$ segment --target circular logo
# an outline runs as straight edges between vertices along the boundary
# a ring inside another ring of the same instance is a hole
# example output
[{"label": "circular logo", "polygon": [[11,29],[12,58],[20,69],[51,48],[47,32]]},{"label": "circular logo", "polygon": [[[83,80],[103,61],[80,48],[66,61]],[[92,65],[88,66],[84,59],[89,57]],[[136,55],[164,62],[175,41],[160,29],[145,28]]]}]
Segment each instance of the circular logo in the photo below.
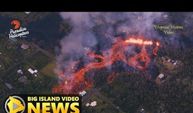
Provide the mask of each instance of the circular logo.
[{"label": "circular logo", "polygon": [[19,29],[21,25],[21,24],[19,20],[13,20],[11,21],[11,25],[12,25],[14,29]]},{"label": "circular logo", "polygon": [[11,96],[6,100],[5,105],[5,111],[8,113],[23,113],[25,109],[25,103],[23,99],[21,97],[17,96]]}]

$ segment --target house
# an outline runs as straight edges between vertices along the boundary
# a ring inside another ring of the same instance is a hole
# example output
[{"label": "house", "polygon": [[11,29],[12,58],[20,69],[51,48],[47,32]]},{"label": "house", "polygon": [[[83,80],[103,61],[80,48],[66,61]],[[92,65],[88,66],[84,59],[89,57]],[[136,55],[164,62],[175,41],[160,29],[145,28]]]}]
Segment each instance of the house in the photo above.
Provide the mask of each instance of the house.
[{"label": "house", "polygon": [[158,75],[158,78],[161,80],[163,80],[167,77],[162,73]]},{"label": "house", "polygon": [[144,108],[141,108],[140,111],[140,113],[145,113],[145,112]]},{"label": "house", "polygon": [[20,69],[16,71],[18,72],[17,73],[21,75],[23,75],[23,71]]},{"label": "house", "polygon": [[96,103],[98,102],[94,101],[90,103],[90,106],[94,107],[98,104]]},{"label": "house", "polygon": [[92,107],[95,107],[97,105],[97,101],[94,101],[90,103],[86,103],[86,107],[90,107],[88,106]]},{"label": "house", "polygon": [[36,77],[38,72],[37,70],[33,70],[32,68],[29,68],[28,71],[29,72]]},{"label": "house", "polygon": [[28,83],[27,77],[26,76],[22,76],[17,80],[20,82],[26,84]]},{"label": "house", "polygon": [[29,48],[29,45],[25,44],[23,44],[22,43],[21,48],[25,50]]},{"label": "house", "polygon": [[86,103],[86,105],[84,106],[89,107],[90,105],[90,103]]},{"label": "house", "polygon": [[166,56],[164,57],[163,57],[159,60],[161,60],[160,64],[166,69],[170,71],[174,71],[178,69],[182,64],[182,62],[181,61],[172,59]]},{"label": "house", "polygon": [[4,84],[10,89],[12,89],[13,88],[11,84],[7,83]]},{"label": "house", "polygon": [[25,12],[26,14],[30,14],[32,12]]},{"label": "house", "polygon": [[79,92],[79,95],[83,96],[86,95],[87,92],[85,91],[81,91],[83,92]]},{"label": "house", "polygon": [[160,73],[157,77],[155,81],[157,84],[161,84],[162,83],[166,80],[167,76],[162,73]]}]

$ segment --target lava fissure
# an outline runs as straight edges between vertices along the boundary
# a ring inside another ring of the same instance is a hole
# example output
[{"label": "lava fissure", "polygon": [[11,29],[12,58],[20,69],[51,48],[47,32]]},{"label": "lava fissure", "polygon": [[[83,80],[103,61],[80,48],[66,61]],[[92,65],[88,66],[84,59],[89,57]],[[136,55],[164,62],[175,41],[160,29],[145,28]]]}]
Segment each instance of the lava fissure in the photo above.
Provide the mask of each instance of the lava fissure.
[{"label": "lava fissure", "polygon": [[[90,62],[83,67],[78,70],[79,71],[74,72],[72,68],[69,68],[70,75],[64,75],[66,74],[65,71],[67,70],[64,70],[62,74],[57,74],[63,78],[63,80],[59,85],[54,87],[53,89],[53,93],[58,93],[73,94],[85,89],[88,88],[92,87],[92,83],[84,79],[87,72],[94,69],[99,69],[101,68],[110,66],[117,61],[121,61],[137,69],[141,70],[145,70],[148,66],[151,60],[151,58],[147,51],[147,46],[153,46],[152,53],[156,57],[160,44],[158,41],[146,40],[144,37],[140,36],[133,36],[129,37],[125,40],[118,39],[112,46],[111,48],[107,50],[102,52],[102,55],[96,54],[93,52],[88,52],[87,56],[91,59],[93,59],[93,62]],[[128,46],[133,46],[138,46],[141,48],[140,52],[135,54],[135,55],[128,58],[127,57],[125,53]],[[98,59],[100,60],[96,62],[96,59]]]}]

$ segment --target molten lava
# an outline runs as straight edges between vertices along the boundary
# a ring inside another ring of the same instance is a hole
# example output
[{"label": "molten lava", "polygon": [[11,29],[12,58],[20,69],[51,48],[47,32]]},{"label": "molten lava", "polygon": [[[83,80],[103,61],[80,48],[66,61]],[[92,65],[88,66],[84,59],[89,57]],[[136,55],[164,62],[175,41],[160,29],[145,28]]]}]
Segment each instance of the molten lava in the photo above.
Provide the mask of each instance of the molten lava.
[{"label": "molten lava", "polygon": [[[125,40],[119,39],[114,43],[110,49],[102,52],[102,54],[95,54],[94,52],[90,52],[87,54],[90,59],[94,59],[89,63],[85,65],[85,66],[74,72],[75,71],[71,68],[68,69],[68,72],[71,72],[70,75],[66,75],[65,70],[61,73],[58,74],[63,81],[62,83],[57,86],[56,85],[53,89],[53,93],[57,93],[72,94],[77,93],[82,90],[92,87],[92,82],[89,82],[85,77],[86,73],[94,69],[99,69],[105,67],[110,66],[117,61],[121,61],[125,63],[134,68],[141,70],[145,70],[148,66],[151,60],[151,58],[147,51],[147,46],[149,46],[153,47],[152,52],[152,54],[156,56],[160,45],[159,42],[150,40],[145,40],[144,37],[138,36],[131,36],[133,37],[129,37]],[[140,52],[128,58],[125,53],[128,46],[133,46],[131,45],[135,45],[140,47],[141,48]],[[114,78],[114,73],[112,76],[107,78],[110,84]],[[72,62],[72,66],[76,63]],[[98,59],[97,61],[95,60]]]},{"label": "molten lava", "polygon": [[117,76],[117,74],[113,72],[112,74],[108,76],[107,81],[108,85],[109,83],[110,85]]}]

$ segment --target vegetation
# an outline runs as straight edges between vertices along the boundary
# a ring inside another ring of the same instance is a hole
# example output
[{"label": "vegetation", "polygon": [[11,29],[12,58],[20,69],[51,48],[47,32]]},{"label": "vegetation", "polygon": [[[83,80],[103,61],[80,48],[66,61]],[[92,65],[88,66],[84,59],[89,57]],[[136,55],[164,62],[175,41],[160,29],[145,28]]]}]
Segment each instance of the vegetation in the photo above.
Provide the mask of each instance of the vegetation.
[{"label": "vegetation", "polygon": [[[193,55],[193,49],[187,49],[187,50],[179,52],[174,53],[176,54],[180,54],[181,56],[180,60],[184,63],[183,69],[181,66],[178,70],[178,73],[173,73],[172,77],[162,84],[163,85],[158,86],[154,81],[150,81],[146,79],[143,75],[132,73],[134,74],[120,73],[119,73],[118,77],[110,84],[102,85],[101,88],[101,93],[118,106],[126,113],[136,113],[141,108],[142,108],[148,113],[192,113],[193,111],[193,99],[192,101],[193,95],[193,74],[192,76],[193,70],[193,59],[192,61]],[[102,76],[107,76],[105,75],[99,75]]]}]

